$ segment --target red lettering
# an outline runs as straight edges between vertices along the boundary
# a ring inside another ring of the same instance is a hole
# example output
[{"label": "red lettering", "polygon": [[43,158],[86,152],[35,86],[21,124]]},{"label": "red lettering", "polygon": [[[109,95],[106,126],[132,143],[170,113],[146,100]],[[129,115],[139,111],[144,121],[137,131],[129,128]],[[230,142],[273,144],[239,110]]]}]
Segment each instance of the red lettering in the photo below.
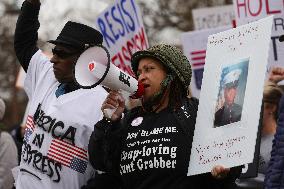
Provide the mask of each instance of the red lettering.
[{"label": "red lettering", "polygon": [[136,51],[143,50],[139,48],[137,42],[139,40],[139,36],[137,34],[131,39],[133,44],[134,44],[135,48],[135,52]]},{"label": "red lettering", "polygon": [[144,28],[141,28],[141,32],[139,32],[139,36],[141,43],[140,49],[143,50],[143,49],[147,49],[148,47],[148,46],[145,35]]},{"label": "red lettering", "polygon": [[131,75],[134,76],[134,75],[133,71],[132,71],[130,66],[125,64],[124,59],[123,61],[123,57],[122,57],[120,52],[118,52],[118,53],[114,55],[111,59],[112,63],[120,69],[125,72],[126,72]]},{"label": "red lettering", "polygon": [[257,16],[267,14],[265,15],[278,14],[282,14],[283,12],[284,4],[284,0],[275,0],[236,0],[237,8],[237,15],[239,19],[242,16],[247,17],[248,15],[251,16],[255,17]]},{"label": "red lettering", "polygon": [[136,45],[138,50],[143,50],[143,48],[141,44],[140,42],[140,46],[138,46],[139,41],[143,40],[141,39],[140,39],[138,35],[135,35],[134,42]]},{"label": "red lettering", "polygon": [[262,0],[259,0],[259,6],[257,7],[259,7],[257,12],[255,13],[252,12],[250,6],[250,1],[252,0],[248,0],[248,9],[251,16],[258,16],[260,13],[262,9]]},{"label": "red lettering", "polygon": [[[117,54],[113,56],[111,60],[112,60],[112,63],[119,68],[124,71],[126,70],[126,65],[125,65],[121,55],[119,51]],[[115,62],[118,61],[118,63]]]},{"label": "red lettering", "polygon": [[[128,40],[126,46],[127,44],[127,48],[131,56],[132,56],[135,51],[136,53],[134,45],[129,41]],[[133,49],[134,49],[134,50],[133,51]]]},{"label": "red lettering", "polygon": [[[276,14],[281,13],[281,10],[270,10],[269,0],[265,0],[266,4],[266,11],[268,15],[271,14]],[[284,0],[283,1],[283,6],[284,4]]]},{"label": "red lettering", "polygon": [[119,62],[118,64],[115,63],[118,57],[116,53],[111,59],[111,61],[115,66],[119,66]]},{"label": "red lettering", "polygon": [[246,17],[247,15],[246,3],[245,0],[242,2],[244,3],[239,3],[239,0],[237,0],[237,6],[238,16],[240,19],[240,8],[243,7],[244,7],[245,15]]},{"label": "red lettering", "polygon": [[[131,60],[131,55],[130,55],[128,50],[127,52],[127,50],[123,45],[122,50],[122,52],[124,59],[130,62]],[[128,55],[129,55],[129,56],[128,57]]]},{"label": "red lettering", "polygon": [[126,66],[122,57],[120,53],[118,53],[120,64],[118,66],[121,70],[126,71]]},{"label": "red lettering", "polygon": [[121,51],[116,53],[111,59],[112,63],[119,68],[125,72],[126,72],[132,76],[135,77],[135,75],[131,68],[130,61],[131,63],[131,58],[132,54],[138,50],[142,50],[147,48],[148,46],[144,30],[145,29],[141,28],[140,32],[134,36],[130,41],[129,39],[123,47],[122,45]]}]

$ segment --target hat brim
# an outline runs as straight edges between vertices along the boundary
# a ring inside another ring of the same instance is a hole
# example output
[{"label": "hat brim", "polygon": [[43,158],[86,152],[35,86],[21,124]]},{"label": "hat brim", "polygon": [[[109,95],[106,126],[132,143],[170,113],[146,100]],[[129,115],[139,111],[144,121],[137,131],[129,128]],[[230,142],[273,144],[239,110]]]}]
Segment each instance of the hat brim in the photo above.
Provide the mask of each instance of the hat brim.
[{"label": "hat brim", "polygon": [[227,88],[237,88],[238,86],[238,81],[234,81],[236,82],[232,82],[224,84],[224,87]]},{"label": "hat brim", "polygon": [[284,35],[280,36],[279,40],[280,42],[284,42]]},{"label": "hat brim", "polygon": [[65,46],[70,48],[81,49],[82,47],[74,45],[74,44],[66,42],[66,41],[58,39],[54,40],[50,40],[46,41],[48,42],[55,45],[60,45]]}]

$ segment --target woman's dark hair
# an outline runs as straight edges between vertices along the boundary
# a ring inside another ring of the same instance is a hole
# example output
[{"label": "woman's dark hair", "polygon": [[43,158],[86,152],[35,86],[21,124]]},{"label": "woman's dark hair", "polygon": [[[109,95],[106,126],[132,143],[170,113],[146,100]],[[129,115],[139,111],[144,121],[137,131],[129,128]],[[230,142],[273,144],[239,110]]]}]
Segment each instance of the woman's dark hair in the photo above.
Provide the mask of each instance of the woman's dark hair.
[{"label": "woman's dark hair", "polygon": [[186,98],[187,98],[187,92],[184,87],[184,86],[181,81],[180,81],[178,77],[175,77],[173,81],[171,82],[169,90],[170,90],[169,99],[169,106],[175,110],[179,109],[182,105],[183,100]]}]

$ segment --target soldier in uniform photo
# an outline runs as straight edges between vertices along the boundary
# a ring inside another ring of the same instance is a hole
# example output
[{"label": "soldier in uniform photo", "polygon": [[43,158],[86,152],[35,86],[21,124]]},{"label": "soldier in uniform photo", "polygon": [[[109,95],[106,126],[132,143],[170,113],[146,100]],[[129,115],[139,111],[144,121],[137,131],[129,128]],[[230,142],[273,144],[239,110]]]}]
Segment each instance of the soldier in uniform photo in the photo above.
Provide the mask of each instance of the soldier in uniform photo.
[{"label": "soldier in uniform photo", "polygon": [[215,117],[214,126],[217,127],[223,126],[232,123],[239,121],[240,121],[241,117],[242,107],[234,102],[237,94],[237,89],[239,82],[239,78],[242,72],[241,69],[236,69],[231,71],[225,75],[223,80],[224,96],[224,102],[220,109],[216,110]]}]

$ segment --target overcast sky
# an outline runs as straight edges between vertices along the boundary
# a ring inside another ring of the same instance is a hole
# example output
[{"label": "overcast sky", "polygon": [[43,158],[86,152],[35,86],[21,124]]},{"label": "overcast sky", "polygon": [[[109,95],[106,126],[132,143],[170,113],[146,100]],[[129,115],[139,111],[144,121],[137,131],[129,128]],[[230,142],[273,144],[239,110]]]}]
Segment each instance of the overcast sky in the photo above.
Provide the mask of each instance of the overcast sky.
[{"label": "overcast sky", "polygon": [[[80,22],[86,24],[90,26],[95,27],[95,18],[111,3],[115,0],[41,0],[42,6],[41,4],[40,16],[39,18],[41,25],[39,32],[39,36],[44,40],[55,39],[63,27],[65,23],[69,20]],[[18,0],[19,8],[24,0]]]},{"label": "overcast sky", "polygon": [[[70,20],[83,23],[95,28],[95,19],[105,8],[116,1],[114,0],[41,0],[42,4],[40,14],[40,20],[41,26],[39,32],[39,36],[43,41],[56,38],[66,22]],[[157,40],[160,42],[171,43],[176,44],[180,44],[180,41],[179,37],[173,37],[182,32],[174,28],[166,28],[162,31],[161,31]],[[147,4],[148,3],[152,5],[153,10],[155,10],[155,0],[147,0]],[[24,0],[18,0],[19,8]]]}]

